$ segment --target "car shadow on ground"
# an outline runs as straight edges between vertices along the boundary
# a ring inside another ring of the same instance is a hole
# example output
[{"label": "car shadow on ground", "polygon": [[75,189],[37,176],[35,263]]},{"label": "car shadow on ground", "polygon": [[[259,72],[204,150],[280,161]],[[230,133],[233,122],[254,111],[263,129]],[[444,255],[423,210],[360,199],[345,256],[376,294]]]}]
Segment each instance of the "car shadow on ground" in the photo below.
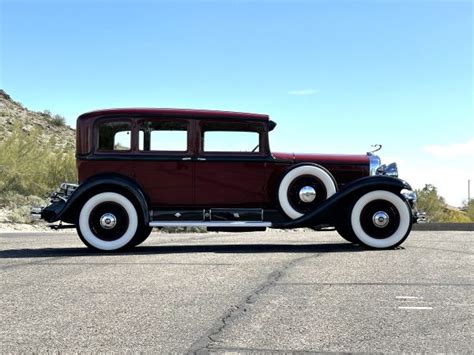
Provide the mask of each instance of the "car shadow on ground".
[{"label": "car shadow on ground", "polygon": [[142,255],[157,254],[177,254],[200,253],[216,253],[239,254],[272,253],[338,253],[367,251],[358,246],[347,243],[325,243],[323,244],[236,244],[212,245],[208,244],[204,245],[172,245],[150,246],[140,246],[128,251],[114,252],[101,252],[95,251],[85,248],[51,248],[29,249],[13,249],[0,251],[0,259],[5,258],[32,258],[55,257],[82,256]]}]

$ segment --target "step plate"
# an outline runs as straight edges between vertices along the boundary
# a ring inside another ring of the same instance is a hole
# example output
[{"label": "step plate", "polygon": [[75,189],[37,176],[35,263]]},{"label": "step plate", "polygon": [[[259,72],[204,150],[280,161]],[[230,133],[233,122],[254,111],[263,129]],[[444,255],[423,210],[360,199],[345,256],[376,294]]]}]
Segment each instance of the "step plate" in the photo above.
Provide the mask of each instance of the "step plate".
[{"label": "step plate", "polygon": [[236,228],[267,227],[271,227],[273,223],[267,222],[252,222],[240,221],[218,222],[212,222],[208,221],[206,222],[184,221],[153,221],[149,223],[149,227],[229,227]]}]

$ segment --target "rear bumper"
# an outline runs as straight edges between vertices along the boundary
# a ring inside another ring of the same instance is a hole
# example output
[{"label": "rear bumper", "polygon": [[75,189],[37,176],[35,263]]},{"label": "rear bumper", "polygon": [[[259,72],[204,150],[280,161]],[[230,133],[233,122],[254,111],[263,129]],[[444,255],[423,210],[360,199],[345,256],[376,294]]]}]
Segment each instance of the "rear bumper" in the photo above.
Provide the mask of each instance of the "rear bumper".
[{"label": "rear bumper", "polygon": [[42,215],[43,207],[32,207],[30,213],[31,219],[34,220],[38,220],[42,219]]},{"label": "rear bumper", "polygon": [[59,220],[59,216],[63,210],[66,205],[66,201],[61,200],[60,201],[54,202],[49,205],[45,207],[35,207],[31,208],[30,215],[33,220],[44,220],[51,223]]},{"label": "rear bumper", "polygon": [[56,191],[51,194],[51,204],[45,207],[32,207],[30,211],[30,215],[33,220],[38,220],[42,219],[48,222],[54,222],[60,219],[60,214],[64,209],[69,199],[78,187],[80,185],[68,183],[62,183]]}]

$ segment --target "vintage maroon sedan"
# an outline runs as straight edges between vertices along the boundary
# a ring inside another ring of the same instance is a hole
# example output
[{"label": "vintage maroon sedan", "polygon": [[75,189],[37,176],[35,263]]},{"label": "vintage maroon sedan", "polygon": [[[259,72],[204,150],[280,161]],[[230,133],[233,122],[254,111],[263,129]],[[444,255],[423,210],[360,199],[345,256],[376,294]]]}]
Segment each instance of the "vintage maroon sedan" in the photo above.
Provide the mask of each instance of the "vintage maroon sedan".
[{"label": "vintage maroon sedan", "polygon": [[277,125],[266,115],[217,111],[170,109],[111,109],[82,114],[77,121],[77,164],[79,185],[65,184],[53,195],[52,202],[48,207],[33,210],[33,215],[49,222],[61,221],[74,224],[82,241],[89,247],[101,250],[116,250],[137,246],[148,237],[153,227],[188,226],[206,227],[210,230],[233,231],[253,231],[267,228],[334,227],[345,240],[372,248],[384,249],[396,247],[406,239],[416,216],[414,205],[416,197],[409,184],[397,178],[396,164],[380,165],[379,157],[371,153],[364,155],[332,155],[271,153],[268,135]]}]

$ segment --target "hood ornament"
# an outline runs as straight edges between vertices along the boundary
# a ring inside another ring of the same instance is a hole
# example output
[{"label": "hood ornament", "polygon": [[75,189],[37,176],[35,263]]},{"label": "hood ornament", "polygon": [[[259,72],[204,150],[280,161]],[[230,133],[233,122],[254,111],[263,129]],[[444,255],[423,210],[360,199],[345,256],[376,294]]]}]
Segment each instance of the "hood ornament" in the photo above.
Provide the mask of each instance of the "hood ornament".
[{"label": "hood ornament", "polygon": [[373,150],[368,152],[367,155],[375,155],[373,154],[381,150],[382,149],[382,145],[380,144],[375,144],[370,146],[375,149]]}]

